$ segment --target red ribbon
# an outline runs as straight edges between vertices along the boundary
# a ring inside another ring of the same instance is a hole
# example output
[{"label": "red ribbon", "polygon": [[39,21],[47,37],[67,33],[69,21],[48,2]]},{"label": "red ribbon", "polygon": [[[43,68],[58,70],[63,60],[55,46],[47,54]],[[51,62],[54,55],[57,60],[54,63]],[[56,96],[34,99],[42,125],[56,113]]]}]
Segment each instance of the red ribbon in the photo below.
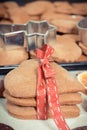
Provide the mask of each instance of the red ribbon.
[{"label": "red ribbon", "polygon": [[37,118],[40,119],[47,119],[48,111],[47,113],[48,107],[49,104],[50,111],[52,116],[53,117],[56,124],[59,130],[70,130],[67,124],[66,123],[61,111],[60,106],[58,94],[58,90],[55,78],[55,74],[54,71],[51,66],[49,60],[49,58],[53,52],[53,48],[52,48],[49,46],[45,44],[40,51],[40,49],[38,49],[36,50],[37,58],[39,58],[41,63],[38,68],[38,73],[37,90]]}]

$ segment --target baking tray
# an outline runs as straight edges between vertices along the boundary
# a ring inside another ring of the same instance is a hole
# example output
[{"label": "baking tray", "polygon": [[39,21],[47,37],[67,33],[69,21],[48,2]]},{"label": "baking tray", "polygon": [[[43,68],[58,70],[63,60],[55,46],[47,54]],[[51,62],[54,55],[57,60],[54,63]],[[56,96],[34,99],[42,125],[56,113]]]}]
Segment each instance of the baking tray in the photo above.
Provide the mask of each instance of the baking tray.
[{"label": "baking tray", "polygon": [[[20,41],[23,41],[21,42],[20,43],[20,45],[23,46],[23,42],[25,38],[25,36],[27,40],[25,41],[28,43],[27,48],[28,51],[34,49],[39,48],[37,47],[42,47],[40,46],[44,44],[42,43],[48,43],[55,41],[56,37],[56,27],[52,25],[51,25],[45,20],[41,21],[29,21],[29,22],[22,25],[12,24],[14,25],[2,25],[1,23],[0,28],[1,38],[2,38],[5,44],[9,44],[13,42],[13,44],[16,43],[19,45],[19,40]],[[70,71],[73,70],[86,70],[87,68],[87,62],[80,61],[82,62],[65,63],[58,63],[57,61],[57,64],[61,65],[61,66]],[[10,71],[18,66],[19,65],[15,65],[11,66],[0,66],[0,75],[2,75],[6,74]],[[13,40],[17,39],[16,40],[16,41]],[[41,45],[38,44],[41,43]],[[14,38],[13,36],[14,33]],[[21,40],[20,39],[21,37]]]},{"label": "baking tray", "polygon": [[0,75],[5,75],[6,74],[17,67],[19,65],[15,65],[13,66],[0,66]]},{"label": "baking tray", "polygon": [[77,70],[86,70],[87,68],[87,62],[75,62],[71,63],[63,63],[59,64],[61,63],[58,64],[60,65],[66,69],[70,71]]},{"label": "baking tray", "polygon": [[[87,62],[81,62],[67,63],[60,63],[62,64],[55,62],[60,65],[69,71],[83,70],[87,70]],[[0,69],[0,75],[4,75],[8,73],[10,71],[19,66],[17,65],[13,65],[15,66],[1,66]]]}]

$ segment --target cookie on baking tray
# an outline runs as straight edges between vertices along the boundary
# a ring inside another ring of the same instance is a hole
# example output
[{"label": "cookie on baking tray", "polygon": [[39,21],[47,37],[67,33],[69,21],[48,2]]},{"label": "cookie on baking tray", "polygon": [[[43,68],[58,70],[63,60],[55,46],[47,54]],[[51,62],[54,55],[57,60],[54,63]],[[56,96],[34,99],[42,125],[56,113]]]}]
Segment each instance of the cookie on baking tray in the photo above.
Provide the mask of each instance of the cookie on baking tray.
[{"label": "cookie on baking tray", "polygon": [[[65,35],[60,36],[62,35],[56,35],[56,42],[54,43],[52,42],[51,44],[51,42],[48,44],[54,48],[54,52],[51,57],[54,61],[61,63],[66,62],[64,63],[73,62],[77,61],[82,54],[82,50],[81,49],[77,44],[76,42],[80,41],[79,40],[79,36],[75,34],[63,34]],[[30,53],[30,58],[36,58],[36,54],[34,50],[32,50],[28,53]]]},{"label": "cookie on baking tray", "polygon": [[7,10],[9,15],[9,18],[13,23],[18,24],[23,24],[27,23],[30,19],[30,17],[26,12],[25,14],[24,10],[19,7],[15,7],[17,8],[9,9]]},{"label": "cookie on baking tray", "polygon": [[50,12],[44,12],[41,16],[41,20],[45,20],[43,19],[47,20],[51,20],[54,19],[58,17],[58,14],[54,13],[56,12],[52,12],[48,11]]},{"label": "cookie on baking tray", "polygon": [[58,1],[54,2],[54,4],[56,8],[56,12],[70,14],[82,15],[86,16],[87,14],[87,2],[85,2],[81,3],[83,2],[78,3],[80,2],[77,3],[75,2],[71,4],[68,2],[56,2]]},{"label": "cookie on baking tray", "polygon": [[72,20],[58,19],[59,20],[55,19],[57,20],[53,19],[55,20],[51,20],[51,24],[55,25],[57,28],[57,32],[68,33],[72,33],[77,34],[78,32],[77,25],[76,27],[77,23],[77,22]]},{"label": "cookie on baking tray", "polygon": [[[35,2],[28,3],[23,6],[24,9],[26,13],[27,13],[31,16],[36,16],[37,14],[37,16],[41,15],[45,12],[48,12],[50,10],[52,12],[56,11],[55,10],[55,8],[53,4],[49,1],[33,1]],[[38,8],[39,7],[41,8]]]},{"label": "cookie on baking tray", "polygon": [[77,62],[86,62],[87,60],[87,56],[83,54],[78,58]]},{"label": "cookie on baking tray", "polygon": [[79,3],[73,3],[72,6],[73,8],[72,13],[74,14],[87,16],[87,2],[82,2],[84,3],[80,2],[81,3],[77,2]]},{"label": "cookie on baking tray", "polygon": [[[78,34],[65,34],[61,36],[64,38],[68,38],[73,40],[71,41],[75,41],[73,42],[78,43],[80,40],[80,38]],[[58,37],[57,40],[59,40],[60,35],[59,37],[57,36]]]},{"label": "cookie on baking tray", "polygon": [[27,59],[28,59],[28,54],[24,47],[19,46],[15,45],[10,46],[12,45],[8,45],[4,47],[0,47],[0,57],[2,57],[0,60],[0,66],[9,65],[19,64],[23,61]]},{"label": "cookie on baking tray", "polygon": [[80,41],[79,46],[81,47],[83,54],[87,56],[87,46],[86,46],[82,43]]},{"label": "cookie on baking tray", "polygon": [[[24,8],[25,12],[29,13],[28,14],[33,16],[34,15],[39,15],[43,14],[43,13],[46,9],[44,7],[43,3],[39,1],[34,1],[36,2],[32,2],[25,5]],[[41,8],[38,8],[39,7]]]},{"label": "cookie on baking tray", "polygon": [[72,14],[72,9],[73,9],[70,3],[68,2],[54,2],[54,4],[56,8],[56,12],[60,13],[71,14]]},{"label": "cookie on baking tray", "polygon": [[61,62],[66,62],[66,63],[70,62],[74,62],[81,56],[82,52],[81,48],[73,41],[74,40],[68,37],[61,36],[57,36],[58,38],[57,37],[57,42],[55,44],[51,44],[50,42],[50,45],[54,48],[54,52],[51,57],[52,57],[54,61],[56,61],[60,63]]},{"label": "cookie on baking tray", "polygon": [[44,20],[45,19],[50,21],[51,20],[61,20],[59,19],[65,20],[69,20],[78,21],[84,18],[85,17],[83,17],[79,15],[72,15],[64,14],[53,12],[49,12],[51,11],[47,12],[46,12],[41,15],[41,19]]},{"label": "cookie on baking tray", "polygon": [[8,20],[6,19],[2,19],[0,22],[0,24],[12,24],[12,22],[9,18]]},{"label": "cookie on baking tray", "polygon": [[4,8],[4,4],[2,3],[0,3],[0,11],[1,9],[0,14],[0,19],[3,18],[8,18],[8,14],[6,9]]},{"label": "cookie on baking tray", "polygon": [[5,1],[4,3],[3,1],[3,5],[6,9],[10,9],[8,8],[12,9],[18,7],[19,7],[18,3],[14,1]]}]

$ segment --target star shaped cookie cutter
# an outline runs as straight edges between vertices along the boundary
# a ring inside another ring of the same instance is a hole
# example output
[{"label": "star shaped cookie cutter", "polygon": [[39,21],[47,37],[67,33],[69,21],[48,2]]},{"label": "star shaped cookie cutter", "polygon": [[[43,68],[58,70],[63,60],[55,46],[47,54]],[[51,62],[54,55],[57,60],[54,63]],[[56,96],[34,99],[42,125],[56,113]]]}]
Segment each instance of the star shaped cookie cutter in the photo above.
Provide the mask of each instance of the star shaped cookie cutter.
[{"label": "star shaped cookie cutter", "polygon": [[46,20],[42,21],[34,21],[32,20],[27,23],[25,24],[0,24],[0,39],[2,42],[2,46],[5,45],[9,44],[10,45],[16,45],[25,46],[25,43],[27,47],[27,51],[34,50],[37,48],[43,47],[42,46],[42,45],[47,43],[48,45],[51,42],[55,42],[56,38],[56,27],[48,23]]}]

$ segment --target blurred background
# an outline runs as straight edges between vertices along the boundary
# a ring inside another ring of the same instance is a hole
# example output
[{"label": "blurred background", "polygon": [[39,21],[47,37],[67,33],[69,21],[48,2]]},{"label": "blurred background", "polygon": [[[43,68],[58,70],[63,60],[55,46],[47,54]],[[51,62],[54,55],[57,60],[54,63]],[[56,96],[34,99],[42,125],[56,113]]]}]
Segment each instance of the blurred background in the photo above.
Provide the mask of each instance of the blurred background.
[{"label": "blurred background", "polygon": [[[38,1],[42,1],[44,0],[0,0],[0,2],[9,1],[16,1],[19,5],[23,5],[27,3],[28,2]],[[75,2],[79,2],[77,3],[82,2],[87,2],[87,0],[59,0],[62,1],[67,1],[71,3]],[[56,1],[60,1],[58,0],[45,0],[45,1],[49,1],[53,2]]]}]

